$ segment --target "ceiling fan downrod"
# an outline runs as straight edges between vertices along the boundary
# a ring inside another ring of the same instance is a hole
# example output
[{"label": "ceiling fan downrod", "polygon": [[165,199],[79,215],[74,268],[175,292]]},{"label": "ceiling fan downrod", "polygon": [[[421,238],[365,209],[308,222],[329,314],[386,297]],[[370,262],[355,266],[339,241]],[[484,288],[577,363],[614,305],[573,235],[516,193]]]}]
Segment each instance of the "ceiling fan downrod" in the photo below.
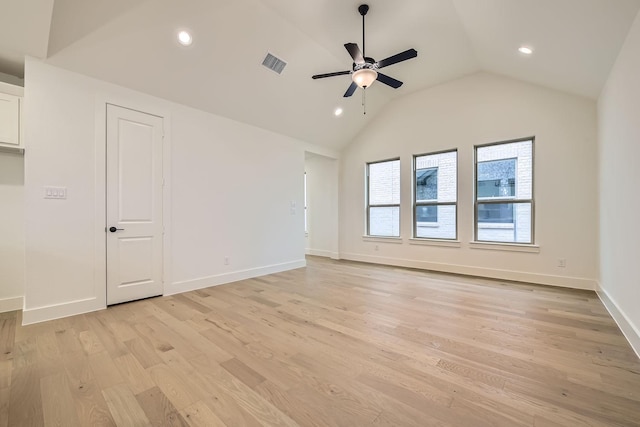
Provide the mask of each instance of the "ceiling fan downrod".
[{"label": "ceiling fan downrod", "polygon": [[362,17],[362,38],[363,42],[362,57],[366,57],[365,33],[365,17],[369,9],[369,7],[367,4],[363,4],[359,6],[358,10]]},{"label": "ceiling fan downrod", "polygon": [[[362,17],[362,57],[366,59],[365,24],[365,17],[368,12],[369,8],[368,4],[363,4],[358,7],[358,10]],[[366,115],[366,87],[363,87],[362,95],[362,99],[363,115]]]}]

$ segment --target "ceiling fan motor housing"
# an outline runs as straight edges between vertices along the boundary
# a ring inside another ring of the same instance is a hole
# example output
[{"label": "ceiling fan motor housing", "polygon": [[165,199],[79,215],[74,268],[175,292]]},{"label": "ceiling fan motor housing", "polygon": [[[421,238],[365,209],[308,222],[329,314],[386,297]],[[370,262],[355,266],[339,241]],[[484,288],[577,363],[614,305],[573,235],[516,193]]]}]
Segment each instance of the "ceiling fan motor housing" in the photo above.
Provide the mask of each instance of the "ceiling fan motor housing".
[{"label": "ceiling fan motor housing", "polygon": [[358,64],[354,62],[353,65],[353,71],[356,71],[360,69],[377,69],[378,67],[377,63],[376,63],[375,59],[374,59],[370,57],[365,57],[363,58],[365,62],[363,63]]}]

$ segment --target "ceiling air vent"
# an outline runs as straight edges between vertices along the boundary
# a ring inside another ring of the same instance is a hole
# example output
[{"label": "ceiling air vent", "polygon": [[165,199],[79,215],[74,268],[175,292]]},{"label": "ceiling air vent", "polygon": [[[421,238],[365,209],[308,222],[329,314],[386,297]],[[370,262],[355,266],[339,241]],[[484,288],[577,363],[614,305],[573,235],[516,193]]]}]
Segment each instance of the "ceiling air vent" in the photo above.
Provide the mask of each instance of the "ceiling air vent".
[{"label": "ceiling air vent", "polygon": [[270,69],[278,74],[281,74],[287,64],[287,63],[269,53],[268,53],[264,60],[261,64]]}]

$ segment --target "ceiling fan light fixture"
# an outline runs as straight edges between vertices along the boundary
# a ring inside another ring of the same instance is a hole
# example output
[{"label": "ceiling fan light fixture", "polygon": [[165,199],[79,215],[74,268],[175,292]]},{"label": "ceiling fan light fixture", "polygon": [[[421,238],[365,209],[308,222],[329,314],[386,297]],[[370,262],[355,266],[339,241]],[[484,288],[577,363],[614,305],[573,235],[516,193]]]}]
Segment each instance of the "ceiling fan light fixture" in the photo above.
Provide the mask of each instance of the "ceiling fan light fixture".
[{"label": "ceiling fan light fixture", "polygon": [[363,68],[356,71],[352,74],[352,81],[361,88],[366,88],[370,86],[377,78],[378,74],[376,70],[369,68]]}]

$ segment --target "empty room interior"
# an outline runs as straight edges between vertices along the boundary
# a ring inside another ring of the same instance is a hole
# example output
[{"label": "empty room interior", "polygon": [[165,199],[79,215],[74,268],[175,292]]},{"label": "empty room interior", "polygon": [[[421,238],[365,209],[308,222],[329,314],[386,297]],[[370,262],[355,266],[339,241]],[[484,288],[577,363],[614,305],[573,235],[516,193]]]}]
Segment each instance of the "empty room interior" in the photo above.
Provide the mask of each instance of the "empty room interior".
[{"label": "empty room interior", "polygon": [[234,0],[4,0],[0,2],[0,426],[66,426],[640,426],[640,228],[640,192],[640,0],[396,0]]}]

